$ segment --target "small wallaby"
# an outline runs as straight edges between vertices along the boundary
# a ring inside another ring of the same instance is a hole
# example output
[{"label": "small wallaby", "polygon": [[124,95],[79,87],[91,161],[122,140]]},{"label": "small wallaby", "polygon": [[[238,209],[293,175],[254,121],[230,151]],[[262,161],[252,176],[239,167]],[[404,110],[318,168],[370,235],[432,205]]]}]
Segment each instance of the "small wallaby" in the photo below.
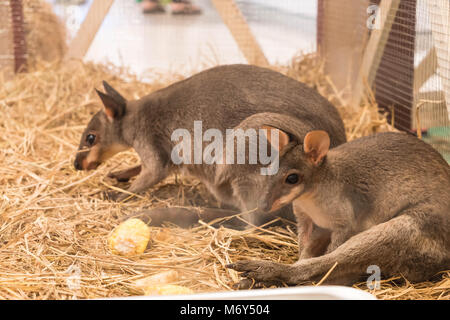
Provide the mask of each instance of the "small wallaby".
[{"label": "small wallaby", "polygon": [[[124,182],[137,174],[128,191],[132,193],[139,193],[155,185],[176,170],[199,179],[220,202],[231,207],[245,211],[256,209],[261,176],[255,165],[251,164],[230,165],[240,170],[219,169],[217,164],[174,164],[171,156],[174,148],[178,142],[172,140],[173,133],[178,129],[185,129],[195,137],[195,122],[201,121],[202,130],[216,129],[225,134],[227,130],[235,127],[251,115],[264,112],[271,112],[299,122],[304,134],[311,130],[325,130],[330,133],[331,145],[336,146],[346,141],[344,126],[336,108],[317,92],[300,82],[269,69],[247,65],[230,65],[216,67],[205,71],[134,101],[128,101],[104,81],[105,93],[97,91],[105,107],[93,117],[82,135],[78,152],[74,164],[77,170],[88,170],[95,169],[103,162],[115,154],[130,148],[134,149],[140,157],[142,165],[109,175]],[[113,194],[112,198],[119,200],[127,198],[129,194]],[[251,219],[253,223],[260,224],[259,215],[252,215]],[[203,147],[208,144],[203,140]]]},{"label": "small wallaby", "polygon": [[[407,279],[414,282],[426,280],[439,272],[450,268],[450,167],[440,154],[429,145],[413,136],[402,133],[381,133],[351,141],[329,150],[330,140],[326,131],[310,131],[304,138],[297,137],[299,142],[291,142],[279,146],[284,151],[277,177],[271,179],[268,194],[260,196],[266,201],[265,208],[273,211],[293,201],[294,213],[298,219],[299,259],[293,266],[267,261],[238,261],[226,267],[242,272],[245,279],[241,281],[243,286],[249,285],[251,279],[263,286],[278,283],[297,285],[319,280],[337,263],[336,267],[326,279],[326,283],[348,285],[368,277],[368,266],[377,266],[383,276],[397,276],[401,274]],[[291,134],[284,125],[276,127]]]}]

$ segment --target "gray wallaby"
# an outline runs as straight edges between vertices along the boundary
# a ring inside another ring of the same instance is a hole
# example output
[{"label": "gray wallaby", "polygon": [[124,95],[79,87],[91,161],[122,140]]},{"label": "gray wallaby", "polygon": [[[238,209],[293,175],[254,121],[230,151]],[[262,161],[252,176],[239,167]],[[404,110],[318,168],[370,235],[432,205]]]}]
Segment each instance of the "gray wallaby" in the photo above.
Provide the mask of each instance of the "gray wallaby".
[{"label": "gray wallaby", "polygon": [[[299,259],[295,264],[289,265],[268,261],[238,261],[226,267],[243,273],[242,286],[249,285],[250,279],[261,285],[280,283],[297,285],[319,280],[337,263],[336,267],[325,281],[330,284],[350,284],[362,279],[370,265],[378,266],[383,276],[396,276],[401,274],[411,281],[424,281],[441,271],[450,268],[450,167],[440,154],[429,145],[413,136],[403,133],[381,133],[351,141],[330,150],[330,137],[325,131],[315,130],[302,137],[297,136],[285,126],[274,122],[274,127],[294,136],[294,140],[278,146],[283,153],[277,175],[269,180],[268,193],[260,196],[266,202],[263,208],[272,211],[292,202],[298,223]],[[270,119],[264,123],[270,126]]]},{"label": "gray wallaby", "polygon": [[[203,130],[213,128],[225,133],[227,129],[234,128],[251,115],[264,112],[282,115],[284,120],[296,120],[305,135],[310,130],[325,130],[330,133],[331,145],[336,146],[346,141],[343,123],[335,107],[313,89],[295,80],[269,69],[247,65],[231,65],[216,67],[202,72],[134,101],[128,101],[104,81],[105,93],[97,91],[105,107],[93,117],[82,135],[78,153],[74,163],[76,170],[94,170],[103,162],[115,154],[130,148],[134,149],[140,157],[141,165],[124,171],[111,173],[111,177],[123,181],[137,175],[128,191],[132,193],[139,193],[153,186],[175,171],[195,177],[204,183],[208,189],[221,203],[243,211],[251,210],[257,207],[262,177],[254,164],[234,165],[232,169],[219,169],[217,164],[183,164],[175,165],[171,159],[171,153],[177,142],[170,139],[172,134],[176,129],[185,128],[194,136],[194,121],[202,121]],[[127,198],[129,194],[113,194],[112,198],[119,200]],[[260,224],[259,215],[252,215],[251,219],[253,223]]]}]

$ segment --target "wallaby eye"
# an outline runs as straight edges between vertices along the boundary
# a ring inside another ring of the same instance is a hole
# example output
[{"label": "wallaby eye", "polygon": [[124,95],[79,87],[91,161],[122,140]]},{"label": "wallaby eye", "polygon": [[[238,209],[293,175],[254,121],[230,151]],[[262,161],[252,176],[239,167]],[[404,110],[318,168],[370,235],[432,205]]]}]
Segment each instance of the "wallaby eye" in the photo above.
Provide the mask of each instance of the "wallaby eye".
[{"label": "wallaby eye", "polygon": [[299,182],[299,176],[296,174],[291,174],[287,176],[285,182],[289,184],[295,184]]},{"label": "wallaby eye", "polygon": [[86,141],[89,145],[93,145],[94,141],[95,143],[96,136],[93,134],[88,134],[86,137]]}]

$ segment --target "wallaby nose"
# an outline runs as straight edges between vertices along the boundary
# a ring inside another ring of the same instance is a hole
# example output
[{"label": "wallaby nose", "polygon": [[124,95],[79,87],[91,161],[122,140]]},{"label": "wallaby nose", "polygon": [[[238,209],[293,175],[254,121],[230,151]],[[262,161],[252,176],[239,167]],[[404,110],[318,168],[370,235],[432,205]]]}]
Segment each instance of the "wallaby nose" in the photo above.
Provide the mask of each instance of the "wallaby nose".
[{"label": "wallaby nose", "polygon": [[81,170],[83,169],[81,165],[78,161],[77,158],[74,162],[74,166],[76,170]]}]

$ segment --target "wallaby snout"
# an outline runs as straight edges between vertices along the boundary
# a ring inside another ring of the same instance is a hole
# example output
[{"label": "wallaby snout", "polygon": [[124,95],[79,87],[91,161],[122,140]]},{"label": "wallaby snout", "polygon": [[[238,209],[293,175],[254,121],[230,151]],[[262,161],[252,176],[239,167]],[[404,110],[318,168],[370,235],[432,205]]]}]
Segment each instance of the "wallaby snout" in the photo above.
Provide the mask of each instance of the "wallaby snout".
[{"label": "wallaby snout", "polygon": [[83,168],[78,160],[79,159],[75,159],[74,164],[75,169],[80,171],[84,169]]},{"label": "wallaby snout", "polygon": [[75,169],[80,171],[83,170],[89,171],[90,170],[95,170],[102,163],[99,161],[89,161],[89,151],[84,151],[86,152],[82,152],[78,153],[74,161],[74,165]]}]

